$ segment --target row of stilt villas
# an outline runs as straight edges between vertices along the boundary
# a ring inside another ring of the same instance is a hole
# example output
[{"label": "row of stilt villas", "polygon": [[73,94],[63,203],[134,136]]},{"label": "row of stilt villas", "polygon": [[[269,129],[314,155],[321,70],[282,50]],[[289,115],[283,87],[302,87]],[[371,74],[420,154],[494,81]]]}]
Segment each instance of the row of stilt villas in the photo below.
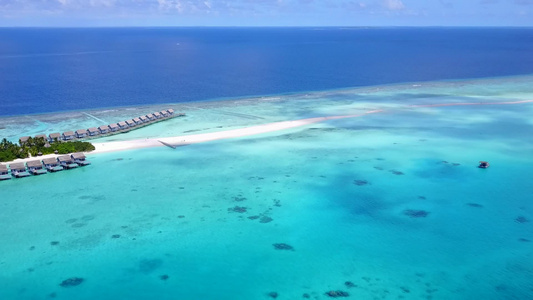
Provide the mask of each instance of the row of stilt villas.
[{"label": "row of stilt villas", "polygon": [[9,166],[0,164],[0,180],[6,180],[12,177],[19,178],[26,177],[32,175],[41,175],[50,172],[54,172],[61,171],[65,169],[72,169],[81,166],[85,166],[90,164],[90,162],[86,160],[86,156],[82,153],[74,153],[70,155],[64,155],[56,157],[47,158],[40,160],[32,160],[25,163],[24,162],[12,163]]},{"label": "row of stilt villas", "polygon": [[[176,116],[185,116],[185,113],[177,113],[177,115],[173,109],[169,109],[158,112],[156,112],[137,117],[132,119],[106,125],[73,131],[69,131],[62,133],[52,133],[48,135],[43,134],[37,135],[33,138],[41,138],[50,143],[57,141],[69,141],[78,139],[91,138],[103,135],[109,135],[117,133],[126,132],[136,128],[138,128]],[[28,141],[30,137],[25,135],[18,140],[22,144]]]}]

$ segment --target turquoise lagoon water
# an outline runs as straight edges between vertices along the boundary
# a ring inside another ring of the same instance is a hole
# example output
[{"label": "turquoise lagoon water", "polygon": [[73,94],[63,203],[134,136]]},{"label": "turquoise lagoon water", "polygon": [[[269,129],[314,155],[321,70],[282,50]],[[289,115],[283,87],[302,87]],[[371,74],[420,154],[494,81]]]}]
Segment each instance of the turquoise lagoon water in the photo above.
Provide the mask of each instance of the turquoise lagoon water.
[{"label": "turquoise lagoon water", "polygon": [[[1,133],[15,141],[19,136],[98,126],[168,107],[188,113],[186,118],[177,118],[95,142],[210,132],[266,123],[319,116],[357,113],[384,107],[383,113],[332,121],[267,134],[192,145],[172,149],[165,147],[90,155],[91,167],[0,183],[2,225],[0,251],[0,299],[270,299],[275,291],[278,299],[328,299],[327,290],[345,290],[354,299],[533,299],[533,184],[533,117],[533,103],[510,105],[459,106],[411,109],[412,104],[533,100],[533,76],[481,80],[423,83],[212,102],[203,102],[3,118]],[[80,285],[69,287],[59,285],[72,276],[85,279]],[[483,170],[476,167],[479,160],[489,160],[491,167]],[[275,249],[274,244],[289,244],[293,249]],[[420,212],[411,217],[408,210]]]}]

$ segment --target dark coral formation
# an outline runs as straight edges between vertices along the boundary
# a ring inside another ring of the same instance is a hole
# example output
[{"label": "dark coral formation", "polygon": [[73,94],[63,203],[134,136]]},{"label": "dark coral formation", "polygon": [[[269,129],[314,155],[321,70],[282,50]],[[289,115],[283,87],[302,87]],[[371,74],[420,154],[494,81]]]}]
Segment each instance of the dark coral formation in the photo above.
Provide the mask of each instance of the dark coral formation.
[{"label": "dark coral formation", "polygon": [[369,182],[367,180],[363,180],[357,179],[358,180],[354,180],[353,183],[354,184],[358,186],[363,186],[369,184]]},{"label": "dark coral formation", "polygon": [[62,287],[71,287],[80,285],[84,280],[83,278],[77,277],[71,277],[61,282],[60,285]]},{"label": "dark coral formation", "polygon": [[429,212],[423,210],[407,209],[408,210],[404,210],[403,214],[412,218],[420,218],[427,217],[429,214]]},{"label": "dark coral formation", "polygon": [[276,292],[270,292],[269,294],[268,292],[268,296],[271,298],[275,298],[274,299],[278,297],[278,293]]},{"label": "dark coral formation", "polygon": [[339,291],[341,290],[336,291],[332,290],[325,293],[325,295],[326,295],[333,298],[344,297],[349,297],[349,293],[344,291]]},{"label": "dark coral formation", "polygon": [[241,213],[245,213],[247,210],[247,208],[245,207],[236,206],[232,208],[228,208],[228,211],[233,212]]},{"label": "dark coral formation", "polygon": [[290,245],[283,243],[277,243],[273,244],[273,245],[276,250],[289,250],[294,251],[294,248]]},{"label": "dark coral formation", "polygon": [[525,218],[527,217],[521,216],[517,216],[519,217],[515,218],[515,221],[518,223],[524,223],[529,222],[529,219]]},{"label": "dark coral formation", "polygon": [[267,216],[262,216],[259,221],[261,223],[268,223],[272,221],[273,221],[273,219]]},{"label": "dark coral formation", "polygon": [[159,268],[163,263],[164,262],[160,259],[144,259],[139,262],[139,268],[140,272],[147,274],[152,272]]},{"label": "dark coral formation", "polygon": [[400,171],[395,170],[391,170],[389,171],[395,175],[404,175],[404,173]]},{"label": "dark coral formation", "polygon": [[354,282],[348,281],[346,281],[345,284],[346,287],[349,288],[354,288],[358,286],[353,283]]}]

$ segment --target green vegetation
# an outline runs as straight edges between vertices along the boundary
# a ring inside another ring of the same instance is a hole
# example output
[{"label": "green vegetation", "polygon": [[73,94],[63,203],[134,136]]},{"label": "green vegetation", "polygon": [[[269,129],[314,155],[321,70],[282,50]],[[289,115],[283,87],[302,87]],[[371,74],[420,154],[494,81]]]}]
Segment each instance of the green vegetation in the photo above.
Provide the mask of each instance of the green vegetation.
[{"label": "green vegetation", "polygon": [[40,151],[43,155],[55,153],[56,149],[59,154],[66,154],[76,152],[86,152],[94,150],[95,148],[91,143],[79,141],[63,142],[56,141],[50,145],[44,138],[30,138],[27,141],[21,144],[20,146],[14,143],[8,141],[4,138],[0,143],[0,162],[13,160],[19,158],[27,158],[30,154],[33,156],[37,156]]}]

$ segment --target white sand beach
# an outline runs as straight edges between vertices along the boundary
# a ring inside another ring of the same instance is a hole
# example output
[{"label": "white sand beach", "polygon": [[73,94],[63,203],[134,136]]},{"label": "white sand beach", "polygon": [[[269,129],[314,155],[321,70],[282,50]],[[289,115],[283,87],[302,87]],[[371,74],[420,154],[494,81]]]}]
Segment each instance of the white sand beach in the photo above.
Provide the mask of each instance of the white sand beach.
[{"label": "white sand beach", "polygon": [[159,138],[144,139],[99,143],[93,143],[96,149],[90,153],[99,153],[119,151],[143,148],[164,146],[164,143],[174,146],[178,146],[217,140],[224,139],[242,137],[283,130],[298,127],[329,120],[358,117],[370,114],[381,112],[383,110],[372,110],[362,114],[311,118],[291,121],[278,122],[244,128],[210,133]]}]

